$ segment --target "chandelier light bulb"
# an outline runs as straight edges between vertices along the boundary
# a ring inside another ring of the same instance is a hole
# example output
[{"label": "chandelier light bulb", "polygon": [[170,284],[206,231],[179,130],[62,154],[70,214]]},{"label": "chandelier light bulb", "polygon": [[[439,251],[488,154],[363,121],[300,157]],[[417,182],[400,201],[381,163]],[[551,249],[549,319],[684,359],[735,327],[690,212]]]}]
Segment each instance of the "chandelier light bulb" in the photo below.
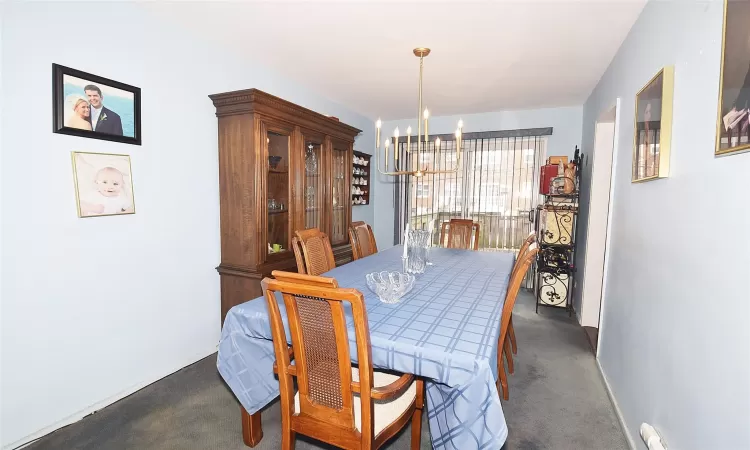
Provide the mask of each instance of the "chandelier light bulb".
[{"label": "chandelier light bulb", "polygon": [[376,122],[376,128],[379,129],[381,128],[382,124],[381,118],[380,120],[379,118]]},{"label": "chandelier light bulb", "polygon": [[458,123],[458,128],[461,129],[463,128],[463,120],[460,119]]},{"label": "chandelier light bulb", "polygon": [[397,126],[394,131],[394,142],[398,139],[399,135],[399,130]]},{"label": "chandelier light bulb", "polygon": [[386,149],[389,147],[391,142],[390,139],[388,139],[385,141],[385,145]]},{"label": "chandelier light bulb", "polygon": [[424,112],[423,116],[425,120],[429,118],[429,113],[428,109],[425,109]]},{"label": "chandelier light bulb", "polygon": [[412,130],[411,126],[409,126],[406,131],[408,136],[411,136],[412,132]]}]

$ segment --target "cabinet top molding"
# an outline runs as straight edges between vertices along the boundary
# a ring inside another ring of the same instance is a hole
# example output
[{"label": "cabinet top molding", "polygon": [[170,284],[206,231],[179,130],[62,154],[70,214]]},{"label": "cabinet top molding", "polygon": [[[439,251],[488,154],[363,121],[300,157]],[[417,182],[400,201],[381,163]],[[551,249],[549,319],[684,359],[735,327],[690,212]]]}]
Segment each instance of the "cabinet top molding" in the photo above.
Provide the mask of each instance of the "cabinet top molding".
[{"label": "cabinet top molding", "polygon": [[[323,127],[321,131],[334,130],[339,134],[355,136],[363,131],[332,118],[257,89],[242,90],[210,95],[209,96],[216,108],[216,117],[229,115],[244,114],[256,112],[267,115],[276,116],[281,113],[280,119],[295,122],[301,119],[317,124],[319,129]],[[290,117],[282,117],[286,114]]]}]

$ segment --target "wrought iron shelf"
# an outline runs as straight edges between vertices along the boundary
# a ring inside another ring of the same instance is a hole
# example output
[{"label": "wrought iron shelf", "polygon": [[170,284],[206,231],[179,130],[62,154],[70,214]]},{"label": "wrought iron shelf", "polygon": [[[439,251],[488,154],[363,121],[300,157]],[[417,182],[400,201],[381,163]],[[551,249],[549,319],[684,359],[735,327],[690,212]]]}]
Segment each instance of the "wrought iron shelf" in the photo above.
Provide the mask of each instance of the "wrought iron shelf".
[{"label": "wrought iron shelf", "polygon": [[546,204],[542,206],[539,208],[548,211],[572,212],[576,213],[578,212],[578,208],[577,206],[565,205],[560,205]]},{"label": "wrought iron shelf", "polygon": [[572,274],[576,272],[576,269],[573,267],[553,266],[549,265],[537,265],[537,272],[551,273],[558,274]]},{"label": "wrought iron shelf", "polygon": [[[536,207],[536,217],[537,239],[540,249],[534,266],[534,291],[536,299],[536,312],[542,306],[553,307],[566,310],[572,316],[572,293],[574,286],[573,276],[576,272],[575,260],[576,244],[576,233],[578,222],[580,192],[577,188],[575,192],[555,194],[544,194],[542,203]],[[573,162],[578,169],[575,179],[575,187],[580,186],[580,171],[582,159],[577,146]]]},{"label": "wrought iron shelf", "polygon": [[549,243],[539,242],[541,248],[553,248],[570,249],[574,249],[574,244],[551,243]]},{"label": "wrought iron shelf", "polygon": [[537,259],[537,272],[545,272],[562,274],[563,273],[575,273],[576,269],[572,257],[572,252],[562,253],[554,249],[550,249],[548,252],[541,251]]},{"label": "wrought iron shelf", "polygon": [[577,190],[576,192],[565,194],[544,194],[547,199],[555,198],[556,197],[569,199],[570,198],[577,198],[579,197],[579,193]]}]

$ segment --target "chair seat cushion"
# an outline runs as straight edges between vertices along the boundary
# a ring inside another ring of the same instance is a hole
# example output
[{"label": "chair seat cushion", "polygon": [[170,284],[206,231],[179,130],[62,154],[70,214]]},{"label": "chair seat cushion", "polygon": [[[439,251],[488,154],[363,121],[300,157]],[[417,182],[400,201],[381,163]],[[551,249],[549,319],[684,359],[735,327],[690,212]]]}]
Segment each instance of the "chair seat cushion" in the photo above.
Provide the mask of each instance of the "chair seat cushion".
[{"label": "chair seat cushion", "polygon": [[[412,382],[410,386],[399,396],[388,400],[373,400],[374,408],[374,435],[376,436],[405,412],[416,399],[416,383]],[[383,387],[397,380],[401,376],[383,372],[374,371],[373,385],[376,387]],[[361,401],[358,393],[354,393],[353,403],[353,407],[355,419],[355,426],[358,431],[361,431]],[[299,392],[295,394],[295,414],[300,411]],[[359,381],[359,373],[358,368],[352,367],[352,375],[353,381]]]}]

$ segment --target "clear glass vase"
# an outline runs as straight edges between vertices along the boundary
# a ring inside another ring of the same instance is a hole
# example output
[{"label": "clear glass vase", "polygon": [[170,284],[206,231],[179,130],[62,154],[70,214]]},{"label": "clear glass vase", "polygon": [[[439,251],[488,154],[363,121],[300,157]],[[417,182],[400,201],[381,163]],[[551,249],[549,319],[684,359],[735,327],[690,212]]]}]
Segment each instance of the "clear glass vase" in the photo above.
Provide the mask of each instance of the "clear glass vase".
[{"label": "clear glass vase", "polygon": [[425,230],[410,230],[408,235],[407,252],[407,260],[406,269],[408,273],[415,273],[419,274],[424,273],[429,261],[428,262],[429,255],[428,250],[430,243],[430,233]]}]

